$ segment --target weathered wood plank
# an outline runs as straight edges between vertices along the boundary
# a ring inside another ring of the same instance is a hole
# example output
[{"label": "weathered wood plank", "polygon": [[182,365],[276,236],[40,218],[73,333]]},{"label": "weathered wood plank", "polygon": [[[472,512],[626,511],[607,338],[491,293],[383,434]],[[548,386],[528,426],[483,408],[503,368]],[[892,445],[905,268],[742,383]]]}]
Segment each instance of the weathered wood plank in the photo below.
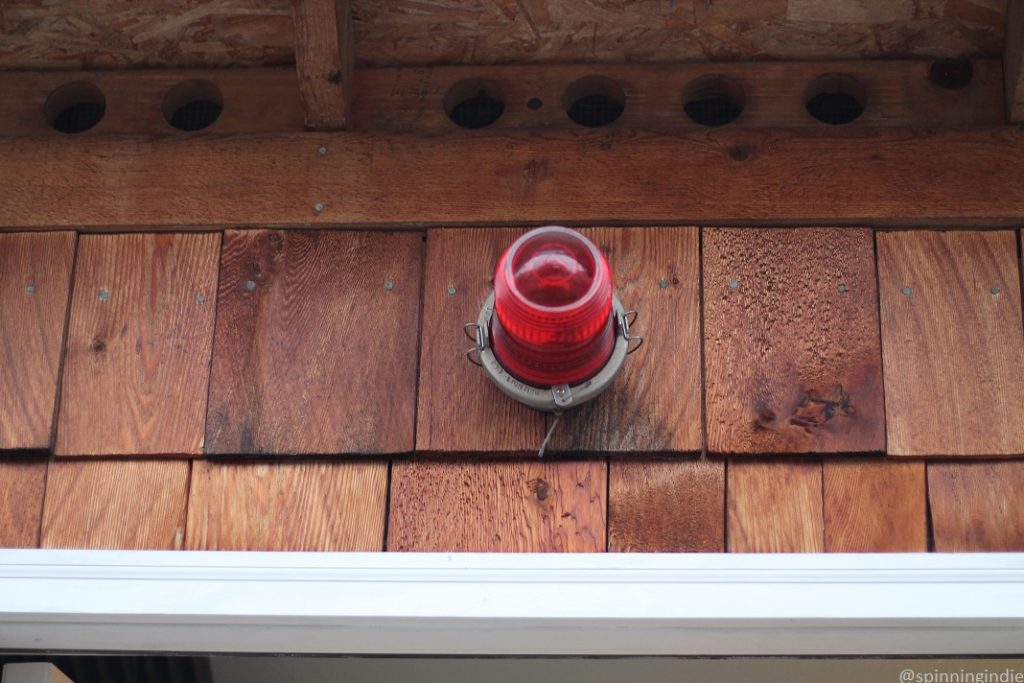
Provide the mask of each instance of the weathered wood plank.
[{"label": "weathered wood plank", "polygon": [[4,136],[48,136],[66,140],[66,135],[54,131],[45,113],[45,105],[51,93],[68,83],[85,83],[96,87],[103,95],[106,105],[102,119],[88,131],[89,135],[117,134],[184,135],[169,124],[164,111],[165,100],[172,89],[184,83],[198,81],[211,84],[220,95],[223,107],[215,122],[203,130],[218,133],[264,133],[301,132],[304,128],[303,112],[294,68],[269,68],[265,69],[181,70],[150,69],[138,71],[60,72],[29,71],[0,73],[0,89],[6,94],[0,101],[0,129]]},{"label": "weathered wood plank", "polygon": [[719,453],[819,453],[880,451],[884,449],[884,413],[872,231],[866,230],[818,229],[762,230],[705,228],[703,238],[706,386],[708,451]]},{"label": "weathered wood plank", "polygon": [[1024,462],[1004,461],[1000,462],[929,462],[927,466],[928,480],[928,492],[935,552],[1024,552]]},{"label": "weathered wood plank", "polygon": [[1016,240],[1013,231],[994,232],[884,232],[877,235],[882,347],[884,363],[888,453],[892,455],[924,456],[939,455],[959,456],[1014,455],[1024,454],[1024,335]]},{"label": "weathered wood plank", "polygon": [[58,378],[69,297],[69,290],[75,246],[75,234],[69,231],[48,234],[28,233],[0,234],[0,449],[41,449],[50,447],[53,436]]},{"label": "weathered wood plank", "polygon": [[41,524],[47,466],[46,459],[34,457],[19,457],[0,460],[0,548],[33,548],[38,547]]},{"label": "weathered wood plank", "polygon": [[352,98],[353,49],[354,39],[350,0],[294,0],[293,9],[296,48],[295,57],[300,95],[304,106],[306,128],[313,130],[341,130],[348,124]]},{"label": "weathered wood plank", "polygon": [[[728,124],[730,128],[787,127],[817,127],[822,125],[810,116],[805,106],[807,86],[821,74],[844,73],[860,83],[867,94],[867,107],[850,126],[979,126],[1004,124],[1002,70],[999,60],[975,60],[973,80],[965,89],[953,91],[935,87],[928,79],[931,60],[908,61],[770,62],[697,63],[662,65],[636,64],[605,64],[511,65],[462,67],[424,67],[393,69],[358,69],[354,78],[358,98],[353,104],[353,129],[440,132],[455,129],[442,104],[446,95],[462,82],[487,83],[486,91],[505,104],[502,114],[487,130],[574,128],[578,126],[566,114],[564,94],[575,81],[598,73],[618,84],[626,92],[624,112],[613,125],[617,128],[692,131],[702,127],[683,112],[684,98],[697,82],[709,93],[725,93],[718,79],[729,79],[732,89],[742,93],[742,115]],[[480,91],[468,88],[473,96]]]},{"label": "weathered wood plank", "polygon": [[220,463],[196,461],[193,466],[185,546],[191,550],[342,551],[381,551],[383,544],[387,494],[388,466],[386,462],[333,462],[301,461],[256,463],[252,462]]},{"label": "weathered wood plank", "polygon": [[689,460],[685,461],[614,461],[610,463],[608,504],[609,552],[723,552],[725,548],[725,463],[721,460]]},{"label": "weathered wood plank", "polygon": [[822,458],[808,458],[797,460],[746,460],[734,458],[727,463],[727,536],[729,552],[823,552],[824,546],[822,495]]},{"label": "weathered wood plank", "polygon": [[418,233],[387,233],[307,231],[248,231],[226,233],[223,246],[206,435],[207,454],[301,453],[384,453],[412,451],[414,440],[417,354],[423,239]]},{"label": "weathered wood plank", "polygon": [[1006,114],[1009,121],[1019,123],[1024,121],[1024,0],[1008,0],[1007,7],[1005,40],[1003,56],[1003,66],[1005,78],[1005,94]]},{"label": "weathered wood plank", "polygon": [[392,470],[388,540],[388,550],[431,552],[485,551],[490,552],[603,552],[606,547],[606,501],[607,467],[604,461],[533,461],[526,462],[467,462],[395,461]]},{"label": "weathered wood plank", "polygon": [[535,452],[544,437],[544,415],[510,399],[492,384],[482,369],[471,364],[464,352],[474,344],[464,336],[463,325],[477,320],[482,305],[493,288],[493,273],[500,256],[522,231],[498,228],[485,230],[433,230],[428,233],[423,302],[423,324],[420,348],[419,389],[416,437],[416,451],[437,453],[466,452],[510,453]]},{"label": "weathered wood plank", "polygon": [[[614,127],[629,129],[646,128],[667,131],[694,131],[701,127],[684,113],[684,96],[696,81],[707,92],[722,92],[718,79],[729,79],[732,88],[742,91],[743,115],[728,124],[730,128],[820,127],[805,109],[805,92],[810,82],[821,74],[844,73],[861,83],[868,96],[867,107],[851,126],[983,126],[1004,124],[1003,75],[1000,59],[975,60],[971,83],[960,91],[937,88],[927,80],[931,60],[810,62],[747,62],[660,65],[636,64],[603,65],[599,72],[628,91],[626,107]],[[174,134],[162,111],[170,89],[182,83],[200,81],[211,84],[221,95],[224,110],[207,131],[219,133],[283,133],[305,129],[299,77],[294,68],[212,69],[66,72],[0,71],[0,131],[5,136],[56,135],[43,111],[48,95],[67,83],[90,83],[102,92],[107,105],[104,117],[88,134]],[[497,66],[386,68],[359,68],[351,75],[352,93],[347,127],[361,131],[440,133],[458,130],[446,112],[445,96],[460,84],[485,82],[505,108],[488,130],[579,128],[564,111],[563,95],[573,82],[596,73],[593,64],[525,65],[510,64]],[[344,83],[332,84],[330,66],[304,82],[315,106],[325,110],[316,129],[331,129],[336,112],[342,112]],[[331,11],[331,0],[309,0],[305,5]],[[324,34],[332,34],[330,24],[321,23]],[[333,48],[320,43],[324,56]],[[316,70],[316,54],[308,60]]]},{"label": "weathered wood plank", "polygon": [[638,310],[636,333],[645,337],[644,345],[630,357],[615,383],[596,400],[564,414],[554,433],[550,446],[553,451],[668,453],[699,452],[703,445],[702,431],[700,309],[700,273],[699,234],[696,228],[604,228],[583,230],[606,253],[613,275],[616,291],[625,308]]},{"label": "weathered wood plank", "polygon": [[202,448],[215,307],[219,234],[84,235],[79,243],[65,360],[55,452],[59,455],[176,455],[200,453]]},{"label": "weathered wood plank", "polygon": [[923,461],[907,462],[868,459],[823,459],[824,551],[829,552],[924,552],[928,551],[926,500],[925,465]]},{"label": "weathered wood plank", "polygon": [[1013,126],[973,130],[851,129],[715,130],[683,134],[601,130],[438,135],[341,133],[235,136],[209,135],[151,139],[75,136],[0,139],[0,225],[7,227],[99,229],[111,226],[193,228],[269,226],[521,225],[555,221],[576,224],[714,224],[726,217],[734,224],[819,224],[842,225],[1009,224],[1024,214],[1024,132]]},{"label": "weathered wood plank", "polygon": [[143,460],[118,458],[114,459],[95,459],[53,460],[49,466],[41,536],[41,548],[99,548],[137,550],[162,550],[181,549],[184,541],[190,463],[185,460]]}]

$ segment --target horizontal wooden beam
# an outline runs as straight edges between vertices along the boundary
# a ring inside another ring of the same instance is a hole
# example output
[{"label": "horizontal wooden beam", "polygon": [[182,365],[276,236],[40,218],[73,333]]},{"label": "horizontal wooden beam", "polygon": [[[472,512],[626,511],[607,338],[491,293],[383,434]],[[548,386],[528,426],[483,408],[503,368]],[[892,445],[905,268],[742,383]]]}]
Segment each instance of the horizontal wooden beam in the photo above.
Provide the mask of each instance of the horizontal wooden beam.
[{"label": "horizontal wooden beam", "polygon": [[985,129],[929,132],[917,129],[825,131],[738,130],[669,135],[643,131],[462,134],[429,136],[352,133],[314,133],[156,138],[120,137],[0,138],[0,225],[5,229],[203,229],[258,226],[379,227],[440,225],[521,224],[556,221],[571,224],[850,224],[876,226],[1015,224],[1024,219],[1024,131],[1014,126]]},{"label": "horizontal wooden beam", "polygon": [[[483,92],[503,103],[501,114],[486,130],[552,129],[581,130],[566,114],[567,94],[586,94],[601,83],[622,97],[623,113],[608,129],[650,129],[689,132],[705,129],[685,114],[684,100],[709,97],[708,111],[716,113],[716,94],[737,98],[743,110],[727,128],[829,128],[809,114],[804,104],[815,83],[852,90],[863,100],[864,110],[853,122],[836,128],[898,127],[905,126],[956,127],[1001,125],[1005,121],[1002,66],[999,60],[974,60],[971,80],[960,90],[943,89],[929,80],[930,60],[810,62],[773,62],[659,65],[527,65],[357,69],[350,79],[355,97],[345,127],[364,132],[440,133],[461,131],[449,116],[449,110]],[[103,119],[83,135],[131,134],[196,135],[175,129],[168,120],[175,107],[211,97],[219,99],[223,110],[204,132],[219,133],[280,133],[303,130],[304,109],[296,70],[291,68],[255,69],[98,71],[92,72],[0,72],[0,135],[61,137],[47,117],[47,101],[64,86],[67,105],[74,103],[76,88],[85,94],[91,85],[105,100]],[[338,96],[338,87],[321,78],[312,82]],[[847,74],[849,81],[815,80],[829,73]],[[325,113],[312,128],[334,127]],[[473,115],[471,102],[464,114]]]}]

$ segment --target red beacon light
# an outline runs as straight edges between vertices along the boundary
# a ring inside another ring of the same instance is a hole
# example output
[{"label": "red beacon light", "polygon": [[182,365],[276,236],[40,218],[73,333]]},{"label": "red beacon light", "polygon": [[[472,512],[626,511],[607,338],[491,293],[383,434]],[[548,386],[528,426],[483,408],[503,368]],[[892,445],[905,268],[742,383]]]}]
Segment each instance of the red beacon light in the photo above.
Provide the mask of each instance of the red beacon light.
[{"label": "red beacon light", "polygon": [[487,374],[504,393],[536,409],[558,413],[588,401],[607,388],[623,366],[626,355],[640,346],[630,343],[641,338],[628,333],[637,312],[625,311],[613,292],[612,277],[605,256],[582,233],[562,227],[550,226],[531,230],[515,241],[500,258],[494,277],[494,292],[487,298],[476,323],[466,324],[466,331],[477,344],[467,352],[472,361],[475,353]]}]

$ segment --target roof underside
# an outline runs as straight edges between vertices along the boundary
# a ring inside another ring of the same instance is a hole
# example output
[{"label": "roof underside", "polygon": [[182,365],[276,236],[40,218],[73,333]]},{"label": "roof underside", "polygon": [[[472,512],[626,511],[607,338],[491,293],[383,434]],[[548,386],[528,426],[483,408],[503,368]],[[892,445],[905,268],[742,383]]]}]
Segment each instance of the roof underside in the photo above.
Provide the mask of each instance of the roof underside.
[{"label": "roof underside", "polygon": [[[946,56],[990,57],[999,55],[1003,48],[1006,0],[864,0],[836,2],[829,0],[644,0],[629,2],[526,0],[463,1],[353,0],[356,60],[359,65],[417,65],[564,62],[651,62],[935,57]],[[0,69],[103,69],[137,67],[217,67],[291,64],[294,60],[295,34],[290,0],[209,0],[184,4],[167,0],[74,2],[70,0],[8,0],[0,5]]]}]

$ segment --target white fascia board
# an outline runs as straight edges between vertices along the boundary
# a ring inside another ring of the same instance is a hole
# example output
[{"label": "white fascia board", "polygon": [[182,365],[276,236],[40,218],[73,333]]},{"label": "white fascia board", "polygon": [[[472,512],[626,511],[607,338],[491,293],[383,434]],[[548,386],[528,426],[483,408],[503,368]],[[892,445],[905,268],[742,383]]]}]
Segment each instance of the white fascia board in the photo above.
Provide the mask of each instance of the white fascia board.
[{"label": "white fascia board", "polygon": [[550,554],[278,553],[0,550],[0,649],[139,652],[341,654],[554,655],[996,655],[1024,653],[1024,554],[688,554]]}]

